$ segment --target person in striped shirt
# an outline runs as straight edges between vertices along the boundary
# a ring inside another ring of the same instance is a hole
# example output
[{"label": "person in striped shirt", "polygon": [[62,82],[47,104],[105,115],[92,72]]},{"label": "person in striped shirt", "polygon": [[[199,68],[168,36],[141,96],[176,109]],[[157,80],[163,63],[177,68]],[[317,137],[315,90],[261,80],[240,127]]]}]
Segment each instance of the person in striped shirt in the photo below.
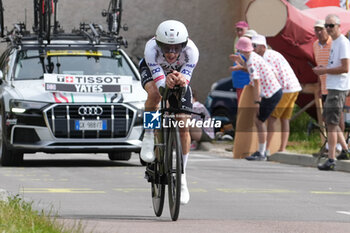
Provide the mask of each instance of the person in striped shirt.
[{"label": "person in striped shirt", "polygon": [[[316,65],[318,65],[327,66],[330,52],[332,43],[332,38],[328,34],[326,29],[325,28],[324,23],[325,25],[325,20],[317,20],[314,25],[314,31],[317,38],[313,45],[313,51],[315,59]],[[328,92],[326,88],[326,80],[327,74],[319,75],[320,93],[321,96],[323,104],[325,102]],[[340,127],[344,132],[345,126],[343,118],[343,114],[342,114],[340,122]],[[340,143],[337,143],[336,148],[337,152],[342,150]],[[328,142],[326,145],[326,149],[328,150]]]},{"label": "person in striped shirt", "polygon": [[[317,20],[315,23],[314,27],[314,31],[317,38],[313,45],[313,51],[315,59],[316,65],[318,65],[327,66],[332,42],[332,39],[328,34],[324,26],[325,22],[324,20]],[[328,75],[324,74],[319,76],[320,87],[322,98],[323,102],[328,92],[326,88],[326,78],[327,76]]]}]

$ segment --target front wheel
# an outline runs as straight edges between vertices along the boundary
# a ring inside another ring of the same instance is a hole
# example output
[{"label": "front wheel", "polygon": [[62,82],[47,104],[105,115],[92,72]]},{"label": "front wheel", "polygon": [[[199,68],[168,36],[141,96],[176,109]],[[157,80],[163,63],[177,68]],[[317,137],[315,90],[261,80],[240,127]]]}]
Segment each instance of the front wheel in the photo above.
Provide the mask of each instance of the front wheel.
[{"label": "front wheel", "polygon": [[160,163],[156,162],[152,165],[154,165],[155,176],[153,181],[152,179],[151,183],[152,201],[154,212],[157,217],[160,217],[162,214],[164,205],[165,193],[165,185],[163,181],[162,180],[162,176],[159,175],[159,164]]},{"label": "front wheel", "polygon": [[20,153],[15,151],[9,150],[6,144],[5,139],[5,135],[3,126],[4,126],[2,115],[0,115],[0,162],[2,166],[18,166],[23,160],[23,153]]},{"label": "front wheel", "polygon": [[114,160],[126,161],[130,160],[131,156],[131,152],[112,152],[108,153],[108,155],[109,159],[113,161]]},{"label": "front wheel", "polygon": [[182,164],[182,149],[179,132],[179,128],[171,128],[170,130],[167,147],[167,169],[168,187],[168,191],[169,207],[172,220],[175,221],[178,219],[180,208],[181,186]]},{"label": "front wheel", "polygon": [[152,198],[153,208],[156,216],[159,217],[162,215],[163,207],[164,207],[165,191],[165,185],[163,173],[164,171],[164,166],[162,166],[162,163],[164,154],[162,133],[160,132],[159,132],[155,134],[155,144],[154,151],[156,158],[155,162],[148,165],[153,171],[151,185]]}]

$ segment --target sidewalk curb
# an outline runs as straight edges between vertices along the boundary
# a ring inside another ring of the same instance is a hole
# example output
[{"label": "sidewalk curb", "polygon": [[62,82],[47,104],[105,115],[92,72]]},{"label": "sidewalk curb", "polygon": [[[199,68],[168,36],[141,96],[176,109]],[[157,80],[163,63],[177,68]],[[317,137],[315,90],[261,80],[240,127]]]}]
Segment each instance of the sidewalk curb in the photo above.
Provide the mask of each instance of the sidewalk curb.
[{"label": "sidewalk curb", "polygon": [[212,150],[210,149],[216,146],[214,145],[210,142],[201,142],[198,147],[198,150],[208,151]]},{"label": "sidewalk curb", "polygon": [[[303,166],[310,167],[317,167],[318,163],[322,163],[325,161],[325,157],[319,160],[311,155],[305,154],[300,154],[289,152],[278,152],[268,157],[268,161],[278,162],[286,164]],[[225,147],[229,147],[229,145],[225,144],[206,142],[201,142],[198,149],[203,151],[212,152],[215,154],[219,151],[228,154],[224,157],[232,157],[232,152],[225,151]],[[337,160],[335,170],[337,171],[350,172],[350,160]]]},{"label": "sidewalk curb", "polygon": [[[311,155],[305,154],[300,154],[284,152],[279,152],[269,156],[268,160],[282,163],[294,165],[298,165],[312,167],[317,167],[318,163],[322,163],[327,159],[323,158],[318,161],[319,160]],[[350,172],[350,161],[348,160],[338,160],[337,162],[336,160],[336,165],[335,170],[338,171]]]}]

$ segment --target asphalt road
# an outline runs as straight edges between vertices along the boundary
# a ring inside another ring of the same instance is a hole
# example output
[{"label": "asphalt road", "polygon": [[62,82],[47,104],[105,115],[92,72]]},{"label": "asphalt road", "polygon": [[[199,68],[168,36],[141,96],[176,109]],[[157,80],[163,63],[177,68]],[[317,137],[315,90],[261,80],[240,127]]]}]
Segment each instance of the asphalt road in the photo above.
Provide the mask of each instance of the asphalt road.
[{"label": "asphalt road", "polygon": [[21,194],[27,200],[33,200],[35,208],[49,210],[53,209],[67,225],[81,221],[88,232],[226,232],[264,232],[268,233],[279,232],[350,232],[350,173],[338,172],[323,172],[313,168],[295,166],[269,162],[252,162],[228,158],[226,153],[212,153],[201,151],[193,152],[188,164],[187,174],[191,198],[190,204],[181,207],[179,221],[171,222],[167,202],[162,217],[158,218],[154,216],[151,200],[150,186],[144,179],[144,168],[139,163],[137,155],[127,162],[109,162],[107,155],[63,154],[53,155],[47,154],[25,155],[24,166],[14,168],[0,167],[0,188],[5,189],[14,194]]}]

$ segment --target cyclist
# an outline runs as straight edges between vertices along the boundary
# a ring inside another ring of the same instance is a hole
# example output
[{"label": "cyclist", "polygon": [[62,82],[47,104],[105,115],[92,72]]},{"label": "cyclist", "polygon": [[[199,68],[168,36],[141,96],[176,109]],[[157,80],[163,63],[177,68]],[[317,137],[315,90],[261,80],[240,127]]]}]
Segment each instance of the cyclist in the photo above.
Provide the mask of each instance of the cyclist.
[{"label": "cyclist", "polygon": [[[168,20],[159,24],[156,31],[156,35],[147,42],[145,47],[144,58],[140,63],[140,70],[142,85],[148,94],[145,104],[145,111],[157,111],[161,98],[159,88],[164,88],[166,84],[169,88],[173,88],[176,84],[182,87],[188,87],[185,95],[182,100],[182,108],[192,108],[192,93],[189,85],[192,73],[198,61],[199,52],[193,41],[188,38],[188,32],[184,24],[175,20]],[[185,171],[190,147],[191,140],[188,128],[180,128],[181,137],[183,164],[184,172],[181,178],[181,204],[187,204],[190,197],[187,185],[186,175]],[[148,163],[154,161],[155,157],[153,150],[154,148],[154,131],[146,128],[140,154],[142,160]],[[181,119],[184,120],[188,119],[191,116],[187,115]]]}]

